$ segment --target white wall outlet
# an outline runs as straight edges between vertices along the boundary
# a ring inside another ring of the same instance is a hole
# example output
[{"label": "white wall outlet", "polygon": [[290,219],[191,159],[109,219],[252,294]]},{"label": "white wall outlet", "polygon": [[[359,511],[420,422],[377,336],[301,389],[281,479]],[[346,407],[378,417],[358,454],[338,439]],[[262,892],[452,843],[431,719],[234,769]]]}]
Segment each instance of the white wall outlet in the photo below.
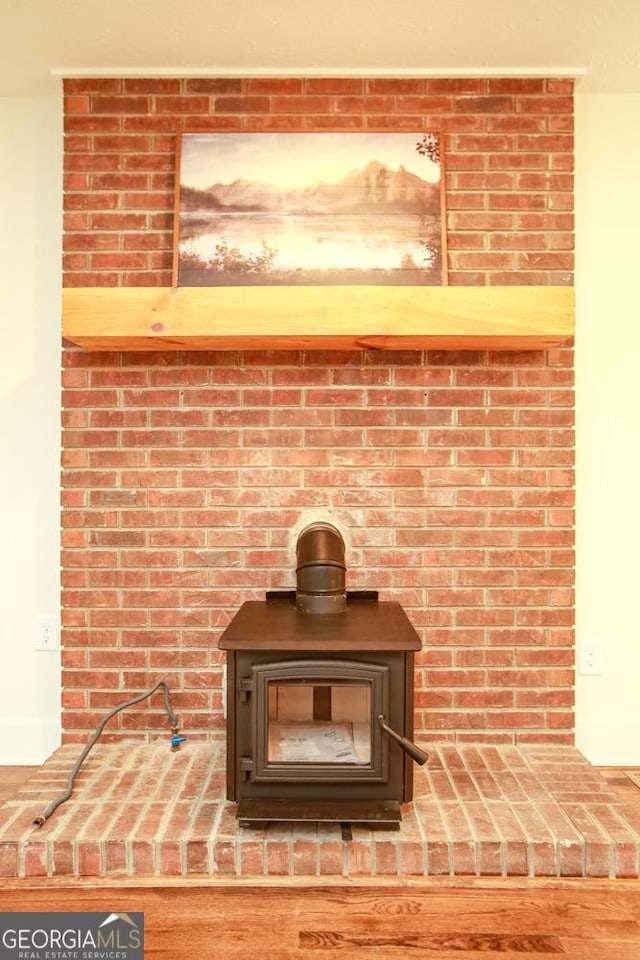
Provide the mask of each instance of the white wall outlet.
[{"label": "white wall outlet", "polygon": [[603,643],[601,639],[597,638],[590,638],[581,643],[579,657],[579,672],[583,675],[601,675],[604,671],[604,658]]},{"label": "white wall outlet", "polygon": [[36,634],[34,647],[36,651],[55,651],[59,650],[59,619],[57,615],[49,614],[37,616],[36,625]]}]

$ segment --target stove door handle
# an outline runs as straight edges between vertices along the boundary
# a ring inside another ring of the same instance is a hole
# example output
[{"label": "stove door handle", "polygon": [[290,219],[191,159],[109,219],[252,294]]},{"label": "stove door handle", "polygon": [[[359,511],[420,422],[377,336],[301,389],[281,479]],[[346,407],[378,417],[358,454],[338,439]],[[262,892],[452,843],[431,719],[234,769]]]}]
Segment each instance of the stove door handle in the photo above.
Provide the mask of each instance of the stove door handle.
[{"label": "stove door handle", "polygon": [[392,739],[397,742],[402,749],[419,765],[424,765],[428,758],[428,754],[426,753],[409,740],[399,734],[386,724],[384,717],[381,713],[377,718],[379,724],[383,731]]}]

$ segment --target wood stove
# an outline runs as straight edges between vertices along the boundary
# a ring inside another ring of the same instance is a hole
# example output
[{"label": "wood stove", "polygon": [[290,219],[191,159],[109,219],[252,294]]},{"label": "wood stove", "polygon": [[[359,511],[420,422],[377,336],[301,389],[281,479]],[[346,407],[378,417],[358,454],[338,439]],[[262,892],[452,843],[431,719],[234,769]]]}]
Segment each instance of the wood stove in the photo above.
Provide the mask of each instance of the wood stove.
[{"label": "wood stove", "polygon": [[379,602],[376,591],[345,592],[344,542],[335,526],[318,522],[301,531],[297,546],[297,591],[267,593],[265,601],[246,601],[221,636],[220,648],[227,651],[227,797],[237,803],[237,817],[246,825],[299,820],[357,822],[389,827],[399,825],[401,804],[412,799],[412,762],[425,763],[426,755],[411,742],[413,727],[414,651],[421,648],[419,638],[399,603]]}]

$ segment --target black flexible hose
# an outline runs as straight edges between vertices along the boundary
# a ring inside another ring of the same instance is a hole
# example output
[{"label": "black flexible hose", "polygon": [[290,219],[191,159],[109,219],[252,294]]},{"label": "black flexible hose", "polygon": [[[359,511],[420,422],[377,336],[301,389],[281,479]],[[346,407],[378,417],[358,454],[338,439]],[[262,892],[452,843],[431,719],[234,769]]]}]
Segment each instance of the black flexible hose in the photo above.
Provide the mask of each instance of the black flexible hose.
[{"label": "black flexible hose", "polygon": [[145,692],[117,706],[107,713],[98,726],[74,765],[69,775],[65,791],[48,805],[41,815],[35,818],[33,822],[34,827],[41,827],[58,807],[69,799],[71,795],[75,779],[84,761],[99,738],[110,719],[125,708],[136,704],[146,699],[155,693],[158,689],[162,689],[164,694],[164,705],[170,720],[173,734],[177,734],[178,726],[178,720],[171,707],[169,695],[169,688],[165,681],[159,681],[156,685]]}]

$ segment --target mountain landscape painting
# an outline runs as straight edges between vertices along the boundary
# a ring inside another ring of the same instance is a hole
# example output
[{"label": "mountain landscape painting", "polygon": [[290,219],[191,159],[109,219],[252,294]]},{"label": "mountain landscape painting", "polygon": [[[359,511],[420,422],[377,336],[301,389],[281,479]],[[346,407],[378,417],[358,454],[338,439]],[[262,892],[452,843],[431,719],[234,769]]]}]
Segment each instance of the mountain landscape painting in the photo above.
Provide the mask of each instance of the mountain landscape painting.
[{"label": "mountain landscape painting", "polygon": [[179,139],[179,188],[176,201],[177,222],[174,279],[176,286],[208,286],[370,284],[440,285],[445,283],[444,196],[440,137],[436,132],[405,133],[183,133]]}]

